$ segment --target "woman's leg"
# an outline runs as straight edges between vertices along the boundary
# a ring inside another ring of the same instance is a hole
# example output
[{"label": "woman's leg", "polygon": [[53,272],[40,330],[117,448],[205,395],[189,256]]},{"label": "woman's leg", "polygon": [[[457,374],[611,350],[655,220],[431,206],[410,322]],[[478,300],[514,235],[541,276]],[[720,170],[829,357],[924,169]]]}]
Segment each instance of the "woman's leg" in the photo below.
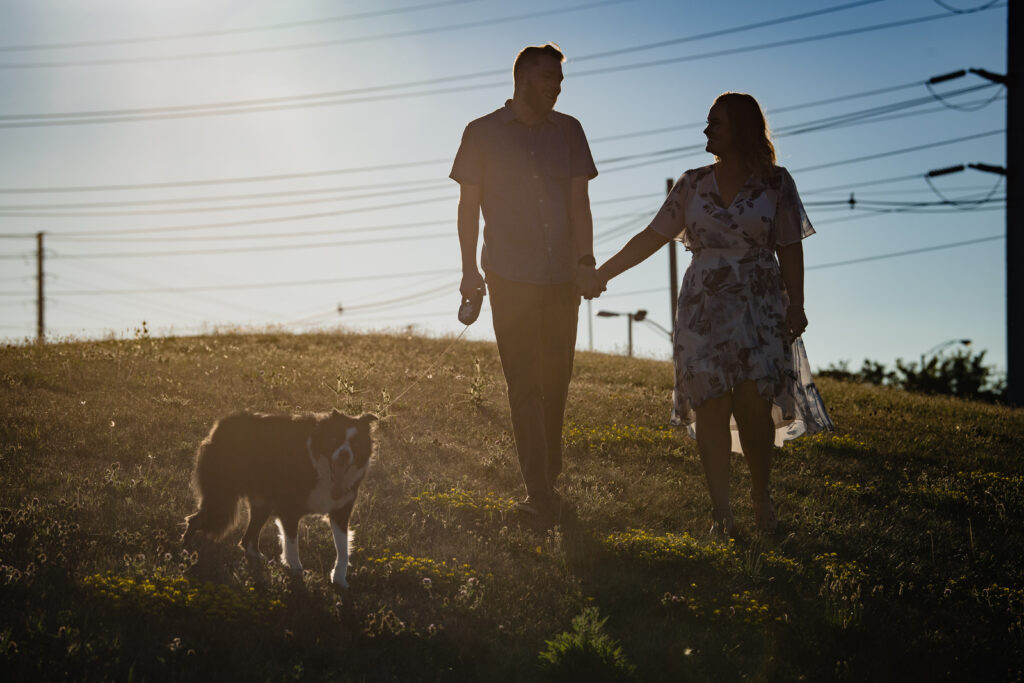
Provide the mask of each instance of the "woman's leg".
[{"label": "woman's leg", "polygon": [[698,448],[704,469],[713,509],[713,517],[717,525],[722,519],[731,518],[731,510],[729,502],[729,483],[731,450],[730,417],[732,410],[732,398],[728,393],[706,401],[695,409],[696,417],[696,435]]},{"label": "woman's leg", "polygon": [[733,391],[733,410],[739,431],[740,442],[750,470],[751,480],[751,494],[758,526],[764,530],[774,530],[776,523],[776,518],[770,496],[770,477],[772,450],[774,443],[774,426],[771,416],[771,402],[759,395],[755,381],[748,380],[735,387]]}]

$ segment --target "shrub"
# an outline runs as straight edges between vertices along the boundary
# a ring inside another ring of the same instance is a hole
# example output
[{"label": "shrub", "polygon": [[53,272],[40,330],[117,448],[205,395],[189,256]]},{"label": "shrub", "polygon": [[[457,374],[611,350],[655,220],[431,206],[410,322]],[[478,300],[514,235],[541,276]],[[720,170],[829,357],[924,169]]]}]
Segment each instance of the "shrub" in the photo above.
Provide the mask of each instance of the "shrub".
[{"label": "shrub", "polygon": [[547,649],[540,654],[541,664],[554,680],[581,681],[618,681],[635,680],[635,667],[628,660],[618,642],[607,634],[604,629],[608,617],[601,619],[597,607],[589,607],[572,620],[572,632],[563,632],[547,642]]}]

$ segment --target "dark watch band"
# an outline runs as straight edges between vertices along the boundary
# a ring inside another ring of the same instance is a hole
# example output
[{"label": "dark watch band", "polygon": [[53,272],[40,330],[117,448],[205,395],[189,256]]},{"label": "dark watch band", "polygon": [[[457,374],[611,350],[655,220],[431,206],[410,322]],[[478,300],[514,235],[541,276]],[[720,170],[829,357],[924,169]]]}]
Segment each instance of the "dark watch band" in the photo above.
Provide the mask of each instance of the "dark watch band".
[{"label": "dark watch band", "polygon": [[591,254],[587,254],[579,257],[577,264],[581,266],[589,266],[596,267],[596,262],[595,257]]}]

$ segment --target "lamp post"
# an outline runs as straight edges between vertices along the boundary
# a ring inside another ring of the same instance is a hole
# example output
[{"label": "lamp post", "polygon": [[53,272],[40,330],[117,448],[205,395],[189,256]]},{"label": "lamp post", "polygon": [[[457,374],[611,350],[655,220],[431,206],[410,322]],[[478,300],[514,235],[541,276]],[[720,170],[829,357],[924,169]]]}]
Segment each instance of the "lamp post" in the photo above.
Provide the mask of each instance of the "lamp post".
[{"label": "lamp post", "polygon": [[922,357],[922,365],[928,357],[934,357],[947,348],[958,344],[967,347],[971,345],[972,341],[969,339],[951,339],[938,344],[927,351]]},{"label": "lamp post", "polygon": [[632,326],[634,321],[641,322],[645,320],[648,312],[642,308],[634,313],[628,312],[626,313],[603,310],[598,311],[596,315],[599,317],[614,317],[627,316],[628,320],[628,356],[632,358],[633,352],[633,341]]}]

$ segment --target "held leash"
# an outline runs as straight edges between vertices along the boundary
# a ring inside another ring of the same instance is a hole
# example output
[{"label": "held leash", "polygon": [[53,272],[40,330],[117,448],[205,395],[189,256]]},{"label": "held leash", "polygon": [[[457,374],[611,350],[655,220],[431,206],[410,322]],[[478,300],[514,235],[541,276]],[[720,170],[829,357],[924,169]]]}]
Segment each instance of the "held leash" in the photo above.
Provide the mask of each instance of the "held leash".
[{"label": "held leash", "polygon": [[394,398],[387,398],[384,402],[384,409],[388,410],[426,377],[430,376],[441,360],[462,338],[468,330],[470,325],[476,320],[481,310],[484,293],[484,289],[477,289],[471,298],[463,297],[458,314],[458,319],[466,326],[447,347],[436,356],[434,360],[421,377],[415,380]]},{"label": "held leash", "polygon": [[395,397],[386,401],[384,406],[388,408],[399,400],[418,384],[426,377],[430,375],[445,355],[459,342],[469,329],[468,324],[459,334],[441,353],[437,355],[430,367],[422,375]]}]

